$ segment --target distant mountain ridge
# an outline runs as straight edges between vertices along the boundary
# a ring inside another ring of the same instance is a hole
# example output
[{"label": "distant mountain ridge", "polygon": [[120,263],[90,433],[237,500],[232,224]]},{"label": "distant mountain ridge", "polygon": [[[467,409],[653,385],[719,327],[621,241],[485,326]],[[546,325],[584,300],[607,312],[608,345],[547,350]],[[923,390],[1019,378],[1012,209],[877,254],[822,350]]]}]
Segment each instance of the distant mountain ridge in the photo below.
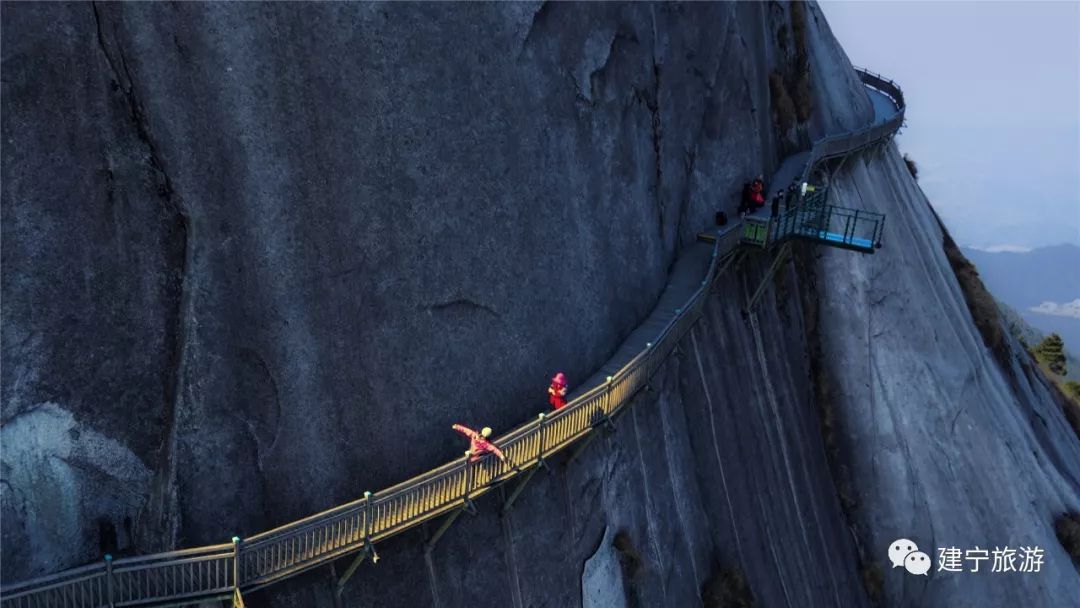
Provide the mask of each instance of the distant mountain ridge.
[{"label": "distant mountain ridge", "polygon": [[963,253],[978,269],[986,286],[1002,300],[1019,310],[1037,306],[1047,301],[1061,304],[1080,298],[1080,247],[1072,244],[1061,244],[1020,252],[1007,251],[991,252],[981,250],[962,248]]},{"label": "distant mountain ridge", "polygon": [[1039,248],[1024,252],[1012,251],[987,251],[962,247],[963,253],[977,268],[984,283],[997,299],[1013,309],[1015,314],[1043,333],[1057,332],[1063,338],[1067,347],[1073,352],[1080,352],[1080,318],[1069,314],[1080,296],[1080,245],[1061,244]]}]

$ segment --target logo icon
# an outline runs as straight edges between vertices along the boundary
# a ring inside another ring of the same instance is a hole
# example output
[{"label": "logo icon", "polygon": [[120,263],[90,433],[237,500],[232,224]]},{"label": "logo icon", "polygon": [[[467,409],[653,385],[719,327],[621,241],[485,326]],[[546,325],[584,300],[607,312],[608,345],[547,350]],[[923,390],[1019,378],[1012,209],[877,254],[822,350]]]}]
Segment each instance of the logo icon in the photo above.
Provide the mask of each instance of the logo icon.
[{"label": "logo icon", "polygon": [[928,554],[917,551],[908,554],[904,559],[904,566],[909,573],[916,575],[926,575],[931,567],[931,561]]},{"label": "logo icon", "polygon": [[892,564],[893,568],[900,567],[905,567],[905,559],[910,553],[919,551],[918,546],[913,541],[906,539],[898,539],[890,545],[888,552],[889,558]]},{"label": "logo icon", "polygon": [[889,545],[888,555],[893,568],[902,567],[912,574],[926,576],[932,565],[929,555],[920,551],[916,543],[908,539],[898,539]]}]

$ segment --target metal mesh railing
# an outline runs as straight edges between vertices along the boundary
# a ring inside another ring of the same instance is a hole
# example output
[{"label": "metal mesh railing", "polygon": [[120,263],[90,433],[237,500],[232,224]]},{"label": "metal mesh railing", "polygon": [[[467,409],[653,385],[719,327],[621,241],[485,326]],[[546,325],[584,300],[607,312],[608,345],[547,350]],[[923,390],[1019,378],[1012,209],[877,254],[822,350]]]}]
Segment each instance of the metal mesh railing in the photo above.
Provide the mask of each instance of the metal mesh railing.
[{"label": "metal mesh railing", "polygon": [[800,177],[799,182],[806,182],[814,165],[824,160],[851,154],[894,134],[904,124],[905,104],[903,94],[899,86],[891,80],[871,71],[861,68],[855,68],[858,75],[865,86],[876,90],[890,98],[897,109],[896,113],[881,122],[875,122],[859,130],[825,137],[814,142],[811,148],[810,157]]},{"label": "metal mesh railing", "polygon": [[820,198],[815,201],[807,201],[792,209],[785,211],[771,221],[773,228],[769,242],[775,243],[787,238],[803,238],[834,245],[844,246],[870,252],[880,244],[884,218],[883,214],[861,210],[845,208],[826,204]]},{"label": "metal mesh railing", "polygon": [[[318,566],[436,517],[491,490],[491,484],[513,478],[520,470],[490,457],[471,464],[463,457],[374,494],[233,543],[115,560],[78,568],[5,587],[0,595],[0,608],[139,606],[199,599],[235,597],[236,591],[260,588]],[[697,289],[653,342],[606,382],[577,397],[564,408],[534,419],[496,440],[514,465],[528,466],[563,449],[590,432],[602,417],[616,415],[642,389],[701,315],[722,249],[734,246],[735,240],[717,240],[706,275]],[[862,70],[858,74],[867,85],[883,91],[897,103],[898,114],[890,120],[853,133],[816,141],[803,175],[807,175],[813,164],[832,155],[854,151],[897,130],[903,120],[903,97],[897,85],[875,74]]]}]

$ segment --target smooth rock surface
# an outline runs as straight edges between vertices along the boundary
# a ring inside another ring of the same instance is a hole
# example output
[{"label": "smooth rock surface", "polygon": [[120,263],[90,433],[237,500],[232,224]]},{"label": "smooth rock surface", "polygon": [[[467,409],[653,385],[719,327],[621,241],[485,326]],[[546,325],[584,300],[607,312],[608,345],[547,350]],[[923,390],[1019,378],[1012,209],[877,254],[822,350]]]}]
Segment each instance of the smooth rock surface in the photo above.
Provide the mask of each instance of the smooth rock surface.
[{"label": "smooth rock surface", "polygon": [[[1063,511],[1080,509],[1080,442],[1022,347],[1005,332],[1008,365],[1004,368],[985,345],[976,328],[942,248],[943,235],[926,200],[908,172],[898,151],[892,147],[870,162],[856,162],[833,182],[832,203],[887,213],[884,248],[872,256],[854,256],[841,251],[821,250],[816,265],[820,314],[817,333],[832,390],[830,395],[841,418],[853,487],[857,489],[855,519],[867,551],[883,569],[888,606],[1080,606],[1080,574],[1054,535],[1053,518]],[[979,574],[938,572],[938,548],[994,548],[1042,547],[1045,561],[1039,573],[992,573],[992,555]],[[889,568],[885,550],[895,538],[909,538],[934,559],[934,568],[926,579]]]},{"label": "smooth rock surface", "polygon": [[[135,551],[220,542],[277,525],[417,474],[461,452],[452,422],[506,429],[543,407],[547,379],[558,369],[579,380],[591,374],[650,310],[680,241],[691,239],[719,205],[732,205],[742,179],[761,168],[767,103],[745,87],[764,78],[740,32],[740,24],[766,19],[754,5],[548,4],[8,4],[3,8],[4,235],[3,422],[50,401],[131,450],[154,475],[132,486],[143,506],[120,513],[110,495],[84,508],[115,520],[135,519]],[[101,558],[95,543],[58,544],[43,537],[2,575],[10,581]],[[35,535],[25,519],[5,516],[4,534]],[[83,521],[80,539],[94,535]]]},{"label": "smooth rock surface", "polygon": [[627,601],[624,590],[625,581],[618,554],[613,546],[615,534],[609,526],[605,531],[599,546],[594,554],[585,561],[582,577],[582,593],[581,604],[582,608],[627,608]]}]

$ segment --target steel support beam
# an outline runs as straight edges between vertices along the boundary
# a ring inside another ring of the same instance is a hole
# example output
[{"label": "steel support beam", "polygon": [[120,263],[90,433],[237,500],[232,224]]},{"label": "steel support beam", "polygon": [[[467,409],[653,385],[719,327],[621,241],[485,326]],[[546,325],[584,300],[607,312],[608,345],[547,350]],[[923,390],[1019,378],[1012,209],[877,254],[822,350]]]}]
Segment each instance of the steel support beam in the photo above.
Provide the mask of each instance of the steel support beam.
[{"label": "steel support beam", "polygon": [[501,509],[501,514],[505,515],[512,507],[515,501],[536,472],[542,467],[538,464],[532,467],[518,483],[514,490],[505,501]]},{"label": "steel support beam", "polygon": [[575,461],[578,457],[588,446],[595,438],[598,434],[595,428],[575,449],[567,460],[565,465],[568,466]]},{"label": "steel support beam", "polygon": [[598,435],[601,431],[601,427],[603,427],[603,432],[609,435],[614,433],[616,429],[611,416],[602,413],[592,425],[592,430],[588,435],[574,450],[570,456],[565,462],[565,466],[568,466],[575,461],[578,457]]},{"label": "steel support beam", "polygon": [[771,279],[776,273],[790,254],[790,242],[783,245],[777,254],[764,277],[761,280],[757,288],[747,303],[744,309],[744,313],[749,313],[760,298]]},{"label": "steel support beam", "polygon": [[837,167],[832,173],[835,175],[839,175],[842,169],[848,158],[854,155],[853,153],[849,153],[842,156],[840,161],[837,166]]},{"label": "steel support beam", "polygon": [[370,556],[373,564],[377,564],[379,557],[373,544],[368,543],[357,556],[343,574],[338,580],[336,586],[336,596],[340,596],[348,580],[355,572],[363,561]]},{"label": "steel support beam", "polygon": [[732,255],[728,256],[718,268],[714,276],[714,280],[724,274],[730,268],[737,263],[740,258],[745,255],[745,250],[737,249]]},{"label": "steel support beam", "polygon": [[431,537],[424,545],[424,552],[431,552],[442,536],[463,512],[467,512],[471,515],[476,515],[478,512],[473,502],[470,498],[466,497],[462,506],[454,510],[443,522]]}]

